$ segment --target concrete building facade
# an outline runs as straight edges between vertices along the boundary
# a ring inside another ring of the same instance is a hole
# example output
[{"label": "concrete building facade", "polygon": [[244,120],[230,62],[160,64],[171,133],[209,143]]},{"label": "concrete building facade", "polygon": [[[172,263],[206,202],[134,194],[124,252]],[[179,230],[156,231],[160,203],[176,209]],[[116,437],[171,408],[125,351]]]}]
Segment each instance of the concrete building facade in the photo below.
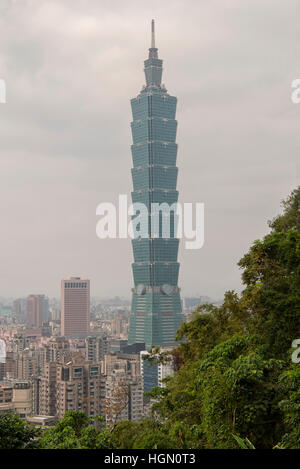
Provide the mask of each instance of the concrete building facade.
[{"label": "concrete building facade", "polygon": [[72,277],[68,280],[61,280],[61,335],[67,337],[79,337],[88,335],[90,328],[90,281],[80,279],[80,277]]}]

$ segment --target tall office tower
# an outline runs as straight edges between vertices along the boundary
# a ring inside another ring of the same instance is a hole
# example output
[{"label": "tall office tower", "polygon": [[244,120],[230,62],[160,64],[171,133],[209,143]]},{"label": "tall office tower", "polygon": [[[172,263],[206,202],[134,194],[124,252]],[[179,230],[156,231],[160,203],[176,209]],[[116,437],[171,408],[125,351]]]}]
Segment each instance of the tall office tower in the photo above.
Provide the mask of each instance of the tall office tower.
[{"label": "tall office tower", "polygon": [[[165,87],[161,84],[162,70],[162,61],[158,57],[158,50],[155,46],[154,23],[152,19],[152,43],[149,52],[149,58],[144,62],[145,66],[146,85],[137,97],[131,100],[133,119],[131,125],[133,140],[132,150],[133,166],[132,173],[133,183],[132,202],[137,203],[143,203],[147,208],[149,214],[153,215],[153,203],[160,204],[168,204],[169,209],[179,198],[176,190],[177,174],[176,160],[177,154],[176,134],[177,124],[175,117],[177,99],[169,95]],[[149,216],[148,236],[132,239],[134,259],[133,268],[134,283],[130,321],[129,344],[145,342],[147,350],[153,345],[164,346],[173,346],[176,333],[182,319],[180,292],[178,285],[179,264],[177,260],[179,240],[174,237],[174,215],[169,237],[163,236],[161,215],[159,232],[154,234],[151,228],[153,224],[153,218]]]},{"label": "tall office tower", "polygon": [[71,277],[70,280],[61,280],[61,332],[62,336],[78,337],[88,335],[90,328],[90,280],[83,280],[78,277]]},{"label": "tall office tower", "polygon": [[29,295],[26,299],[26,323],[27,327],[32,327],[39,328],[42,326],[43,318],[43,314],[45,306],[45,295]]}]

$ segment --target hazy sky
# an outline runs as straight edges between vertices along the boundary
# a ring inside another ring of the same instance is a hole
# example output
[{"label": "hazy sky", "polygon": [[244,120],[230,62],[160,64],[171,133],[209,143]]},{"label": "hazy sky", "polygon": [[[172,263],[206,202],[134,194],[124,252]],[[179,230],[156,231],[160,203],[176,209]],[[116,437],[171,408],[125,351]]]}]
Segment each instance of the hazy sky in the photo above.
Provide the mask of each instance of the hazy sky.
[{"label": "hazy sky", "polygon": [[99,240],[96,236],[96,206],[101,202],[117,200],[119,193],[130,195],[132,187],[131,176],[130,98],[136,96],[144,83],[143,64],[150,42],[150,21],[155,17],[157,43],[160,58],[164,60],[163,80],[169,93],[178,97],[178,157],[180,202],[205,202],[205,246],[199,251],[180,249],[180,283],[184,295],[200,294],[220,298],[226,289],[240,289],[240,272],[236,264],[253,241],[268,232],[267,221],[279,212],[280,203],[299,182],[300,122],[300,105],[291,104],[291,81],[300,77],[300,0],[150,0],[0,0],[0,77],[7,82],[7,105],[0,104],[0,296],[22,296],[32,293],[43,293],[59,297],[60,279],[75,275],[91,279],[92,294],[96,296],[119,295],[129,297],[133,281],[131,270],[132,254],[130,240]]}]

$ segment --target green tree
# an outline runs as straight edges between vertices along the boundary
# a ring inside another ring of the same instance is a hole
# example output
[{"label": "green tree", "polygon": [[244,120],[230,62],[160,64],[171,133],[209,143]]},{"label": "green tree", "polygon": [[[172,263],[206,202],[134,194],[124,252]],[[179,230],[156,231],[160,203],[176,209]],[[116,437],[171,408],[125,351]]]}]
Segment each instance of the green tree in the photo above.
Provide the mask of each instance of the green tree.
[{"label": "green tree", "polygon": [[35,429],[22,420],[19,415],[9,412],[5,414],[0,416],[0,449],[22,449],[28,447],[38,433]]},{"label": "green tree", "polygon": [[133,442],[132,449],[169,449],[175,447],[172,441],[169,436],[165,426],[154,419],[146,419],[141,423],[139,425],[139,430]]},{"label": "green tree", "polygon": [[239,264],[244,270],[242,277],[246,287],[242,294],[241,302],[249,313],[248,329],[252,332],[259,334],[267,346],[270,356],[284,358],[293,340],[299,337],[300,329],[300,233],[295,230],[289,230],[285,232],[275,232],[265,237],[263,241],[256,241],[248,253],[242,259]]},{"label": "green tree", "polygon": [[202,305],[196,309],[192,316],[191,321],[182,324],[177,333],[177,340],[182,342],[177,351],[182,357],[182,361],[199,359],[216,345],[228,339],[233,335],[243,334],[248,320],[248,313],[242,304],[238,295],[233,291],[227,291],[225,295],[223,304],[219,307],[209,304]]},{"label": "green tree", "polygon": [[279,447],[287,449],[300,449],[300,364],[291,366],[291,368],[282,373],[279,380],[285,392],[285,399],[282,400],[279,405],[284,415],[284,421],[286,424],[286,431],[283,435]]},{"label": "green tree", "polygon": [[284,209],[284,214],[279,215],[269,222],[269,226],[271,227],[273,232],[282,232],[291,229],[295,230],[300,232],[300,186],[294,190],[287,199],[282,202],[282,205]]},{"label": "green tree", "polygon": [[248,437],[256,448],[272,448],[279,439],[282,431],[282,423],[281,414],[278,405],[281,395],[278,384],[278,377],[284,366],[284,362],[275,359],[265,358],[264,347],[260,346],[259,341],[256,337],[245,336],[241,337],[234,337],[227,341],[218,345],[204,357],[199,366],[196,382],[201,402],[201,425],[207,448],[233,448],[232,434],[236,434],[244,438]]},{"label": "green tree", "polygon": [[112,449],[113,447],[111,436],[109,432],[102,428],[95,428],[100,425],[95,425],[92,419],[86,416],[84,412],[72,410],[73,411],[67,411],[63,419],[58,422],[54,427],[45,431],[41,439],[39,440],[38,447],[42,449]]},{"label": "green tree", "polygon": [[111,434],[107,430],[101,429],[103,430],[98,430],[93,426],[88,426],[82,430],[79,441],[80,447],[82,449],[113,449],[114,447],[112,440]]}]

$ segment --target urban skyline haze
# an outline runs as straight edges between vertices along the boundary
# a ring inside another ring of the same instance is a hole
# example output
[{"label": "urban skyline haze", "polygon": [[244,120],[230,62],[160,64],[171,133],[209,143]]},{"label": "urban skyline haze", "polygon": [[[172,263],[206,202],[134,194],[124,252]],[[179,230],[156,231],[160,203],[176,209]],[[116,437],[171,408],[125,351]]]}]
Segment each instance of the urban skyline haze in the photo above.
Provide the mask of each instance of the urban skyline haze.
[{"label": "urban skyline haze", "polygon": [[241,289],[241,273],[236,264],[254,240],[268,233],[267,221],[280,213],[280,203],[299,183],[299,107],[291,102],[291,82],[300,76],[300,55],[297,47],[299,26],[300,5],[298,1],[254,0],[217,2],[191,1],[114,1],[52,0],[26,0],[22,2],[3,0],[0,7],[0,76],[7,84],[7,103],[0,105],[0,180],[1,242],[0,255],[1,297],[19,297],[37,293],[58,297],[61,279],[75,276],[91,279],[91,295],[99,297],[118,296],[129,298],[132,281],[131,263],[133,259],[130,240],[99,240],[96,235],[96,206],[102,202],[117,202],[119,194],[130,194],[132,187],[130,172],[132,167],[129,99],[144,85],[143,61],[150,42],[150,20],[155,17],[157,42],[165,68],[163,81],[170,92],[178,97],[178,186],[180,202],[203,202],[205,206],[205,246],[197,251],[184,250],[181,242],[179,253],[180,270],[179,281],[183,296],[207,295],[215,299],[221,298],[227,289]]}]

